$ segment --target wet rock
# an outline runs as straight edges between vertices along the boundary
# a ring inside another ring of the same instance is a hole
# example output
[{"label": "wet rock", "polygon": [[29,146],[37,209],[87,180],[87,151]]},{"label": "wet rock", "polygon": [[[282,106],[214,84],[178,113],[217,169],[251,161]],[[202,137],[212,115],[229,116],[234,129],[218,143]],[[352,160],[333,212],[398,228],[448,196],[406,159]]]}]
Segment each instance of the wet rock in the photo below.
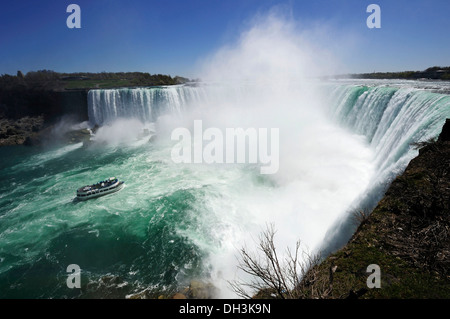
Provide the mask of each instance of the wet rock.
[{"label": "wet rock", "polygon": [[38,137],[34,136],[27,136],[24,141],[23,144],[23,145],[30,146],[34,146],[39,145],[41,144],[41,140]]},{"label": "wet rock", "polygon": [[444,142],[449,141],[450,141],[450,119],[446,119],[446,121],[444,125],[441,133],[439,136],[438,141]]},{"label": "wet rock", "polygon": [[157,138],[157,137],[156,133],[155,135],[153,135],[149,138],[148,142],[151,143],[155,142]]},{"label": "wet rock", "polygon": [[143,291],[138,293],[131,294],[126,296],[126,299],[148,299],[147,297],[146,290]]},{"label": "wet rock", "polygon": [[94,124],[96,125],[92,128],[92,133],[95,134],[98,130],[100,127],[98,124]]},{"label": "wet rock", "polygon": [[66,142],[70,144],[74,144],[82,142],[89,141],[90,139],[91,134],[89,130],[87,129],[79,129],[81,130],[76,130],[70,131],[65,133],[63,138]]},{"label": "wet rock", "polygon": [[14,119],[5,119],[7,118],[0,119],[0,145],[18,145],[22,144],[27,143],[26,145],[31,145],[35,140],[37,136],[39,131],[44,127],[44,120],[42,116],[36,117],[24,117],[16,120]]},{"label": "wet rock", "polygon": [[210,283],[204,283],[200,281],[194,280],[192,280],[189,287],[188,296],[191,299],[209,299],[214,298],[215,292],[216,292],[216,288]]}]

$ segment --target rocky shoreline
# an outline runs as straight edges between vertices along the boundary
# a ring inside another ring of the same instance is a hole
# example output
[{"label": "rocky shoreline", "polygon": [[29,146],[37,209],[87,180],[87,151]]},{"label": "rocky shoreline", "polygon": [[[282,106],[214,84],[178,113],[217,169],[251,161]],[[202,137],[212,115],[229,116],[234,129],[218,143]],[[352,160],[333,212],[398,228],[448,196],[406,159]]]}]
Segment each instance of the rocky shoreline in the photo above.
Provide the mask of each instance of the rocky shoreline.
[{"label": "rocky shoreline", "polygon": [[170,294],[160,294],[156,293],[150,289],[137,293],[131,294],[126,296],[126,299],[214,299],[217,291],[216,287],[210,283],[206,283],[202,281],[195,280],[191,280],[188,286],[182,289],[177,292]]},{"label": "rocky shoreline", "polygon": [[41,131],[44,127],[44,117],[40,116],[34,117],[27,116],[16,120],[4,118],[0,120],[0,146],[20,145],[25,144],[27,140],[35,138],[39,135]]},{"label": "rocky shoreline", "polygon": [[58,124],[46,124],[43,116],[33,117],[26,116],[17,120],[7,119],[0,119],[0,146],[26,145],[27,146],[39,146],[47,142],[56,143],[61,143],[70,144],[89,141],[91,134],[91,130],[87,129],[74,129],[68,128],[62,129],[58,128]]}]

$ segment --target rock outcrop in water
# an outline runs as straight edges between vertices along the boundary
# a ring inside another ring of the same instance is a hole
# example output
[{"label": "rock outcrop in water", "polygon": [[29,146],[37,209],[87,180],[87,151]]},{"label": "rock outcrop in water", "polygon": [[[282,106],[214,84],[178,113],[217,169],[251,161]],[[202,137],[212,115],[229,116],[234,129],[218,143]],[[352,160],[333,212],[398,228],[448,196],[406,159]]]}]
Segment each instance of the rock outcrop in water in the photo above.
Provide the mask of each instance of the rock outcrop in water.
[{"label": "rock outcrop in water", "polygon": [[[438,141],[428,143],[420,149],[419,155],[410,162],[404,173],[395,179],[382,199],[372,213],[362,221],[356,232],[346,246],[328,257],[317,268],[327,277],[330,269],[334,269],[331,298],[450,298],[450,135],[450,118],[446,122]],[[381,288],[368,289],[367,280],[371,273],[367,271],[367,267],[372,264],[379,265],[381,272]]]},{"label": "rock outcrop in water", "polygon": [[24,144],[27,139],[32,139],[37,136],[39,131],[43,128],[44,124],[44,120],[43,116],[31,117],[26,116],[17,120],[13,120],[5,118],[0,120],[0,146],[11,145],[15,145]]},{"label": "rock outcrop in water", "polygon": [[126,296],[126,299],[211,299],[216,296],[217,290],[215,286],[210,283],[206,283],[201,281],[195,280],[191,280],[189,285],[182,290],[178,292],[170,294],[161,294],[150,289],[146,289],[140,292],[131,294]]},{"label": "rock outcrop in water", "polygon": [[91,131],[88,129],[81,129],[71,130],[58,134],[54,132],[54,126],[49,126],[36,134],[28,136],[23,143],[23,145],[32,146],[38,146],[49,142],[54,143],[73,144],[82,142],[85,143],[89,143],[91,136]]}]

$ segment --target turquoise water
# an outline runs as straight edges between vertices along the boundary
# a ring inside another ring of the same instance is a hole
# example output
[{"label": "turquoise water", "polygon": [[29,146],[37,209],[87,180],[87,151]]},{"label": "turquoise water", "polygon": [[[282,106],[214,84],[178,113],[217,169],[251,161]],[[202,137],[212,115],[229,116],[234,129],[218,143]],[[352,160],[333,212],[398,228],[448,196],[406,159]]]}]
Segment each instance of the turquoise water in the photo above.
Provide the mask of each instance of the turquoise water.
[{"label": "turquoise water", "polygon": [[[85,148],[82,143],[71,145],[48,145],[41,147],[0,147],[0,298],[119,298],[148,289],[156,295],[178,291],[193,279],[213,282],[218,288],[220,297],[233,296],[226,284],[238,274],[236,256],[243,244],[254,249],[254,241],[266,223],[275,222],[281,250],[301,239],[312,251],[325,244],[332,246],[351,235],[352,230],[343,224],[350,208],[367,199],[379,200],[384,186],[417,154],[409,143],[437,136],[446,117],[450,117],[450,96],[404,84],[383,83],[365,84],[332,83],[317,90],[323,93],[322,105],[310,97],[303,98],[302,92],[273,88],[241,90],[235,88],[179,87],[151,89],[95,90],[90,93],[90,121],[111,122],[97,133],[97,141]],[[179,125],[180,119],[192,124],[191,119],[203,119],[209,126],[254,127],[280,127],[280,171],[274,175],[261,175],[257,165],[175,164],[169,156],[173,145],[164,134],[170,133],[171,125]],[[118,193],[83,202],[74,201],[76,189],[113,176],[125,181],[125,187]],[[68,289],[66,267],[75,263],[81,267],[81,289]],[[149,121],[156,121],[157,142],[150,142],[140,134]]]},{"label": "turquoise water", "polygon": [[[67,265],[77,263],[87,274],[82,276],[84,287],[82,294],[95,294],[95,287],[90,291],[85,287],[90,281],[96,281],[106,274],[113,274],[124,281],[133,282],[134,289],[141,283],[164,287],[170,287],[184,271],[189,276],[197,276],[203,271],[199,266],[201,251],[187,238],[176,232],[188,228],[193,222],[190,214],[177,214],[177,211],[186,212],[193,209],[195,196],[201,196],[202,189],[193,185],[180,189],[172,187],[177,181],[166,175],[165,184],[156,186],[159,174],[166,169],[165,164],[149,155],[151,149],[130,150],[125,148],[95,149],[83,149],[81,144],[38,152],[20,147],[0,149],[2,160],[0,202],[1,233],[0,250],[0,283],[2,297],[51,297],[79,295],[80,291],[67,289],[64,278]],[[85,184],[94,182],[104,177],[116,175],[126,182],[127,187],[112,197],[108,196],[85,202],[74,202],[74,190]]]},{"label": "turquoise water", "polygon": [[[66,297],[99,298],[109,297],[124,298],[129,294],[150,288],[155,294],[169,294],[188,284],[191,279],[208,277],[211,267],[206,256],[219,247],[224,235],[220,230],[227,227],[227,221],[218,219],[214,212],[216,206],[221,207],[228,206],[227,199],[221,193],[226,191],[228,196],[232,196],[233,188],[238,190],[244,177],[246,184],[265,188],[266,181],[255,174],[255,178],[246,178],[242,167],[220,171],[213,167],[181,166],[174,164],[169,157],[169,147],[147,143],[148,138],[114,145],[83,147],[82,143],[66,146],[57,146],[40,149],[21,147],[7,147],[0,149],[2,159],[0,197],[0,298],[62,298]],[[96,182],[110,176],[115,176],[125,181],[125,187],[118,193],[87,201],[79,202],[74,200],[76,188]],[[66,267],[71,264],[80,265],[82,272],[82,289],[68,289],[66,283],[67,274]]]}]

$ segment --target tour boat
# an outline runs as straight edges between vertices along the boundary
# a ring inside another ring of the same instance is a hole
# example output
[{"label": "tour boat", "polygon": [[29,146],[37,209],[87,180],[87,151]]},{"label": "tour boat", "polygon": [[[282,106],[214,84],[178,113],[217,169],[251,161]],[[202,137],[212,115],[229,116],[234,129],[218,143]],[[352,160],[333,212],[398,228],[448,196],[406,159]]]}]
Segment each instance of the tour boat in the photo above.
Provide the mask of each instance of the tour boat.
[{"label": "tour boat", "polygon": [[78,189],[77,192],[77,199],[82,200],[86,200],[98,197],[116,192],[123,188],[125,182],[117,180],[114,176],[110,178],[92,185],[87,185]]}]

